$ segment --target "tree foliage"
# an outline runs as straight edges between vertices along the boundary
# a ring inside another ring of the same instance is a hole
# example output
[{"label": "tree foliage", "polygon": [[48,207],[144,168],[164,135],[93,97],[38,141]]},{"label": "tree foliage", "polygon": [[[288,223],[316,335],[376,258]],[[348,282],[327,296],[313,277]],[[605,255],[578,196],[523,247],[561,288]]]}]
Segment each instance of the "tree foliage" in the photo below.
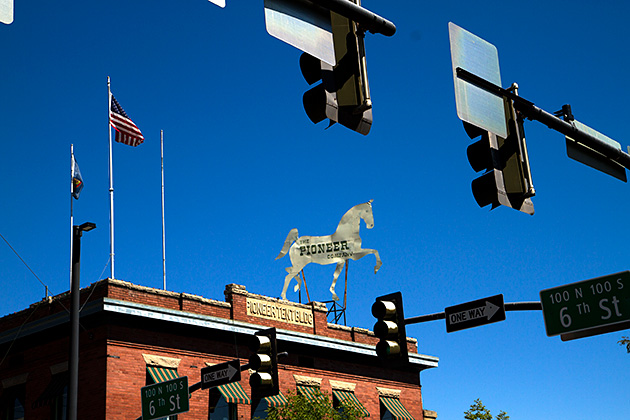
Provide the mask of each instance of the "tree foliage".
[{"label": "tree foliage", "polygon": [[355,407],[347,403],[343,402],[339,408],[333,406],[331,399],[328,395],[318,391],[312,401],[303,395],[295,394],[290,391],[287,395],[288,405],[267,409],[267,419],[272,420],[355,420],[364,419],[365,417],[361,411]]},{"label": "tree foliage", "polygon": [[[467,420],[493,420],[493,417],[490,411],[485,406],[480,399],[476,399],[472,405],[471,403],[470,409],[464,412],[464,418]],[[509,420],[509,417],[506,412],[500,411],[498,415],[496,416],[496,420]]]},{"label": "tree foliage", "polygon": [[622,336],[622,339],[618,341],[618,344],[622,346],[624,346],[625,344],[627,352],[630,353],[630,337],[624,336]]}]

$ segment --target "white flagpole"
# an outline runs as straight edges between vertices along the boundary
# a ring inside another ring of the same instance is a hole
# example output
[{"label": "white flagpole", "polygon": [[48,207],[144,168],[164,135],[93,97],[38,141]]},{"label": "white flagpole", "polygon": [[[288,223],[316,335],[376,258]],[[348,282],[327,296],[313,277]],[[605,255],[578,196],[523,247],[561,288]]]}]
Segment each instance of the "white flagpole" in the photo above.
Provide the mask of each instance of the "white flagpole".
[{"label": "white flagpole", "polygon": [[161,142],[161,184],[162,216],[162,246],[163,268],[163,289],[166,290],[166,275],[165,252],[165,228],[164,205],[164,175],[163,152],[163,130],[161,130],[161,134],[160,138]]},{"label": "white flagpole", "polygon": [[111,117],[111,96],[110,79],[109,75],[107,80],[108,90],[108,123],[109,145],[109,185],[110,207],[110,278],[115,280],[114,271],[114,199],[113,176],[112,147],[112,139],[110,123]]},{"label": "white flagpole", "polygon": [[71,202],[70,211],[70,234],[71,232],[70,239],[70,286],[69,291],[72,287],[72,273],[73,269],[72,265],[73,245],[73,197],[74,183],[73,179],[75,167],[75,161],[73,151],[73,144],[71,144],[71,172],[70,181],[71,179],[70,187],[71,185],[70,192],[70,204]]}]

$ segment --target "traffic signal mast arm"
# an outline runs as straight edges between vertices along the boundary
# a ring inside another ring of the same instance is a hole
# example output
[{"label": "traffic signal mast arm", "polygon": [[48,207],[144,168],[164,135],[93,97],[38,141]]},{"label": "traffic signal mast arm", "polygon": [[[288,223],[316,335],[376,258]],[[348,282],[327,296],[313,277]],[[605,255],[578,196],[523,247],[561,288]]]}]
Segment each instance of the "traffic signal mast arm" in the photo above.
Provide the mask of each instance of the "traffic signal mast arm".
[{"label": "traffic signal mast arm", "polygon": [[357,23],[365,29],[373,33],[379,33],[388,36],[393,36],[397,30],[393,23],[350,1],[346,0],[310,0],[311,2],[341,15]]},{"label": "traffic signal mast arm", "polygon": [[[542,306],[541,302],[513,302],[509,303],[504,303],[505,311],[515,311],[538,310],[542,310]],[[446,312],[440,312],[431,314],[407,318],[404,321],[405,325],[407,325],[431,321],[438,320],[446,318]]]},{"label": "traffic signal mast arm", "polygon": [[531,120],[536,120],[574,140],[602,154],[607,158],[615,161],[627,169],[630,169],[630,155],[619,149],[599,139],[584,131],[580,130],[571,123],[543,110],[532,103],[510,91],[494,84],[462,68],[458,67],[456,70],[457,77],[478,87],[497,96],[511,99],[514,104],[514,108],[520,112],[523,116]]}]

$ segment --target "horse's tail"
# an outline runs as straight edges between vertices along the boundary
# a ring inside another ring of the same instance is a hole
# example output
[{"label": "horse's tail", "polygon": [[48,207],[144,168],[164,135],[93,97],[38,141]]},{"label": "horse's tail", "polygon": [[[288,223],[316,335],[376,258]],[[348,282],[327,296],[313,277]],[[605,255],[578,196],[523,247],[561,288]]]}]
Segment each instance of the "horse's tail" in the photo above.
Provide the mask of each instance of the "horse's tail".
[{"label": "horse's tail", "polygon": [[298,237],[298,232],[297,228],[293,228],[289,233],[285,241],[282,249],[276,258],[276,260],[281,258],[285,256],[287,253],[291,245]]}]

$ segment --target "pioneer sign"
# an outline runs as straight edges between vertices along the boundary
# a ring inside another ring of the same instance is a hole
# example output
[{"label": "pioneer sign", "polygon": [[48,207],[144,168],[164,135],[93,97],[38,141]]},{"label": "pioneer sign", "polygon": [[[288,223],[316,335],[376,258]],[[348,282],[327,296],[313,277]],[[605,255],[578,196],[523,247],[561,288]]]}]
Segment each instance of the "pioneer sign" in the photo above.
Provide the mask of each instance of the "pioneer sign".
[{"label": "pioneer sign", "polygon": [[369,202],[357,205],[348,210],[341,219],[336,230],[332,235],[320,236],[305,236],[299,237],[297,228],[292,229],[289,233],[279,254],[276,259],[281,258],[289,253],[292,266],[286,268],[287,274],[285,278],[284,286],[281,295],[282,299],[286,299],[286,291],[291,280],[295,277],[297,281],[294,291],[299,291],[301,280],[298,275],[305,266],[312,262],[319,264],[337,264],[330,289],[334,301],[340,300],[335,292],[335,285],[345,263],[348,259],[357,260],[372,253],[376,256],[375,274],[382,264],[378,251],[374,249],[361,249],[361,239],[359,234],[361,219],[365,222],[367,229],[373,229],[374,221],[372,209],[372,199]]}]

